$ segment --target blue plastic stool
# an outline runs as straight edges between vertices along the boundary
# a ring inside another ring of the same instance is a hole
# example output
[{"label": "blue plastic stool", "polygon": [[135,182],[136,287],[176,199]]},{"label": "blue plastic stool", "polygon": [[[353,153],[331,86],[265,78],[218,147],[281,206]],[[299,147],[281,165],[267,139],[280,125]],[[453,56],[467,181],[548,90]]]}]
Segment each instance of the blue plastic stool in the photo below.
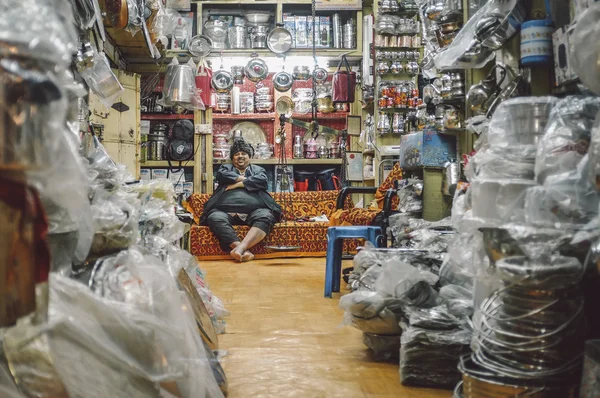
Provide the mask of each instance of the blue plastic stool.
[{"label": "blue plastic stool", "polygon": [[340,285],[342,258],[343,239],[352,238],[363,238],[371,242],[375,247],[379,247],[378,237],[381,236],[381,228],[374,226],[338,226],[334,227],[328,227],[327,236],[328,241],[326,257],[325,289],[324,296],[332,298],[332,291],[340,292]]}]

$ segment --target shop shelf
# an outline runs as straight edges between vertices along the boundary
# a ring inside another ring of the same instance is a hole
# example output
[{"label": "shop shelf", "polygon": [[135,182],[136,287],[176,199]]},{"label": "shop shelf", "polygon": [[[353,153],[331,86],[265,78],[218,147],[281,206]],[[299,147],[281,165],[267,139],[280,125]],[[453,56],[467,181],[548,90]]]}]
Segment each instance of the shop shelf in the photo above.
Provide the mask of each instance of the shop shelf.
[{"label": "shop shelf", "polygon": [[[342,159],[288,159],[286,164],[293,165],[338,165],[342,164]],[[261,165],[275,165],[279,164],[279,159],[275,158],[268,159],[252,159],[250,163]],[[215,164],[228,164],[232,162],[228,159],[214,159],[213,162]]]},{"label": "shop shelf", "polygon": [[[350,113],[348,112],[333,112],[331,113],[317,113],[317,119],[324,120],[345,120]],[[292,116],[293,119],[304,120],[308,120],[312,119],[312,115],[310,113],[306,114],[298,113],[294,113]]]},{"label": "shop shelf", "polygon": [[252,120],[275,120],[277,116],[276,113],[256,113],[250,114],[246,113],[242,114],[218,113],[213,111],[212,116],[213,120],[243,120],[247,119]]},{"label": "shop shelf", "polygon": [[156,113],[141,113],[140,120],[176,120],[185,119],[194,120],[194,114],[176,114]]},{"label": "shop shelf", "polygon": [[[140,164],[140,167],[144,168],[148,168],[157,167],[155,168],[164,167],[169,167],[169,162],[167,161],[152,161],[148,160]],[[193,161],[185,161],[187,162],[183,162],[182,166],[185,167],[192,167],[194,166]],[[171,161],[171,166],[174,168],[179,168],[179,161]]]}]

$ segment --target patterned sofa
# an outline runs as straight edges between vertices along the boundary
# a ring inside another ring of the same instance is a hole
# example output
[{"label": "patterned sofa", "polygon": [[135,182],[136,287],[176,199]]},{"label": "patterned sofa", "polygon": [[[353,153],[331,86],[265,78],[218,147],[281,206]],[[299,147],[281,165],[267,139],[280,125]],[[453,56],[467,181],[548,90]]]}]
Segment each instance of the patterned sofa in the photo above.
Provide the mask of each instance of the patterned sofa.
[{"label": "patterned sofa", "polygon": [[[326,234],[329,222],[306,222],[290,221],[276,224],[269,236],[252,250],[257,258],[310,257],[317,257],[326,256],[327,242]],[[282,206],[292,204],[294,220],[324,215],[330,218],[336,209],[336,204],[339,191],[309,191],[310,192],[276,193],[271,193],[275,200]],[[196,225],[210,194],[192,194],[184,205],[189,212],[193,214],[196,224],[192,226],[190,233],[190,252],[200,260],[229,259],[229,255],[221,250],[217,240],[206,226]],[[264,246],[301,246],[300,250],[287,252],[272,252]],[[344,252],[355,252],[360,240],[344,240]],[[242,238],[248,230],[248,226],[234,226]],[[350,209],[354,206],[349,195],[344,202],[344,209]]]}]

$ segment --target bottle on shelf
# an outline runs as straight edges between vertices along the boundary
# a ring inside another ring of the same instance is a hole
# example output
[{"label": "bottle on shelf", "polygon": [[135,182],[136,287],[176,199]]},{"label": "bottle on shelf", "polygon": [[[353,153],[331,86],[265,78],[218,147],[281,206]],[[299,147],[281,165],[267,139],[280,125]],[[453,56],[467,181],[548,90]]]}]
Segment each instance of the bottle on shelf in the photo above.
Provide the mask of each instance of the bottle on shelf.
[{"label": "bottle on shelf", "polygon": [[173,32],[173,44],[172,48],[182,50],[187,49],[188,36],[187,23],[182,17],[178,18],[176,27]]}]

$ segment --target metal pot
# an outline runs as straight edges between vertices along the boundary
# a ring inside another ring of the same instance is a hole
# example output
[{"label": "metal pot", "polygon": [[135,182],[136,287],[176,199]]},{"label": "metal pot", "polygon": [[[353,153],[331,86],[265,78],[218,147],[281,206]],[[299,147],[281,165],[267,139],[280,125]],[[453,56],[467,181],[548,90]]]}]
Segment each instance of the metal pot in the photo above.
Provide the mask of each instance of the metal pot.
[{"label": "metal pot", "polygon": [[246,26],[231,26],[228,30],[229,48],[234,49],[241,49],[246,47]]},{"label": "metal pot", "polygon": [[268,33],[270,26],[268,25],[255,25],[248,27],[248,31],[250,39],[251,48],[267,48],[267,39]]},{"label": "metal pot", "polygon": [[273,78],[274,87],[277,91],[281,92],[285,92],[291,89],[294,81],[293,76],[289,73],[285,71],[281,71],[276,74]]},{"label": "metal pot", "polygon": [[167,69],[165,79],[165,85],[164,87],[167,92],[163,91],[163,95],[171,101],[176,102],[190,103],[192,99],[193,90],[190,89],[191,85],[194,84],[194,71],[190,65],[186,64],[180,64],[176,65],[170,65]]},{"label": "metal pot", "polygon": [[268,75],[268,67],[265,61],[259,58],[252,58],[246,65],[244,70],[247,78],[251,81],[256,83],[265,79]]},{"label": "metal pot", "polygon": [[293,38],[291,32],[283,27],[285,25],[278,23],[276,28],[271,31],[268,35],[267,40],[267,46],[273,53],[278,54],[282,54],[288,51],[292,46],[293,42]]},{"label": "metal pot", "polygon": [[225,69],[221,69],[214,73],[211,79],[211,85],[217,93],[229,93],[233,87],[234,81],[233,83],[233,78],[230,72],[223,70]]},{"label": "metal pot", "polygon": [[295,80],[307,80],[311,77],[310,71],[308,66],[303,65],[301,66],[295,66],[293,70],[293,76]]},{"label": "metal pot", "polygon": [[449,161],[444,166],[444,173],[442,176],[442,191],[443,195],[452,196],[454,192],[451,188],[455,188],[459,181],[460,172],[458,162],[454,161]]},{"label": "metal pot", "polygon": [[212,48],[217,49],[224,49],[227,36],[227,28],[224,21],[216,20],[212,20],[206,22],[204,26],[204,32],[212,41]]},{"label": "metal pot", "polygon": [[167,143],[166,137],[162,135],[156,135],[152,134],[148,136],[148,142],[147,159],[152,161],[159,160],[164,160],[165,158],[166,143]]}]

